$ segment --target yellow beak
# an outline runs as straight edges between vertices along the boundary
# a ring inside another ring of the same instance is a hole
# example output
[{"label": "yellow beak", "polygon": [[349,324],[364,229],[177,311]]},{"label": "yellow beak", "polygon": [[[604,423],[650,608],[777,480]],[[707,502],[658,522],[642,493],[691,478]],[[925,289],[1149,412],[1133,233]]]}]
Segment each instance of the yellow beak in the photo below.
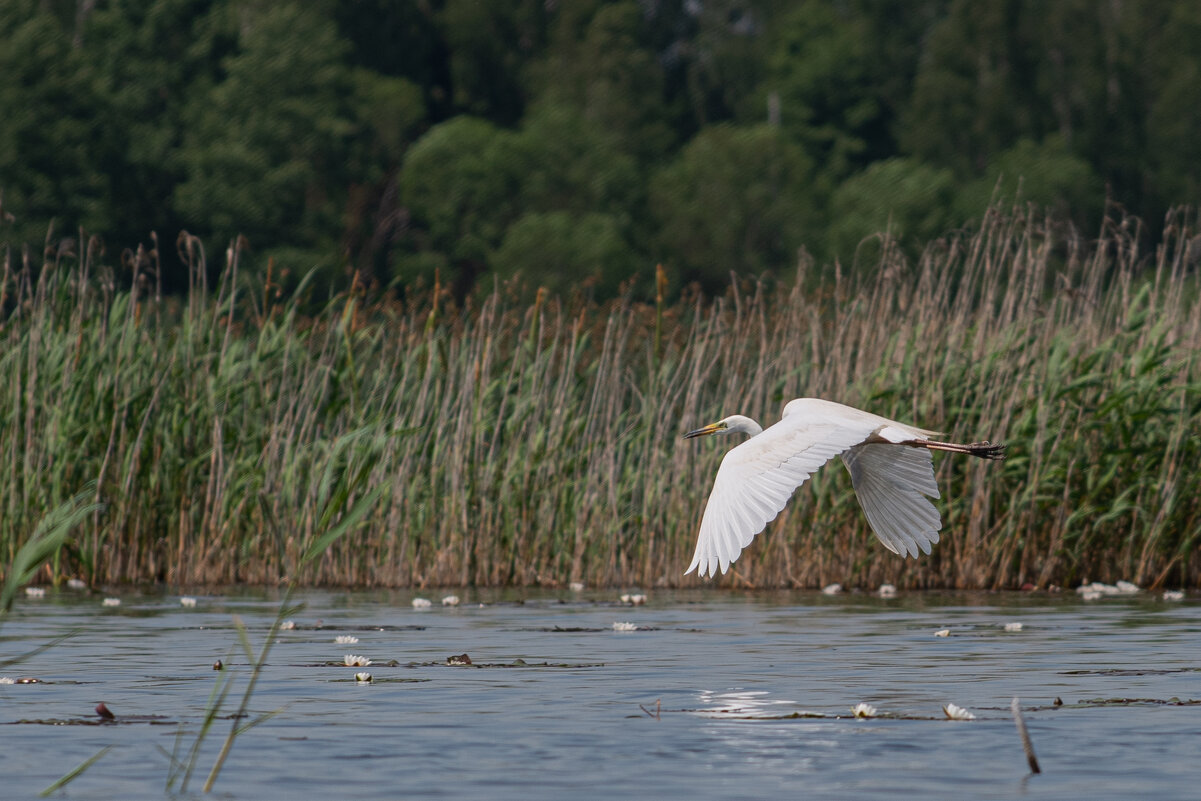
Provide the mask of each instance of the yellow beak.
[{"label": "yellow beak", "polygon": [[689,432],[684,435],[684,438],[689,439],[714,434],[724,430],[727,426],[722,422],[717,422]]}]

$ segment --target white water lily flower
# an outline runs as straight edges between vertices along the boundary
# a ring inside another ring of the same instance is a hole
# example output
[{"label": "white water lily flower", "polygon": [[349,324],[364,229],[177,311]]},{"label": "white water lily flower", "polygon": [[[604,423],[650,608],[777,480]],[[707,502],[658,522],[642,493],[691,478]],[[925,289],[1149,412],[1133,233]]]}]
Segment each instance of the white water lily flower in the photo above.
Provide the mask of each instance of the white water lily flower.
[{"label": "white water lily flower", "polygon": [[1118,591],[1123,594],[1132,594],[1140,592],[1141,588],[1137,585],[1131,582],[1120,580],[1115,584]]},{"label": "white water lily flower", "polygon": [[877,716],[877,709],[873,706],[866,703],[860,702],[851,708],[853,715],[857,718],[872,718]]},{"label": "white water lily flower", "polygon": [[107,607],[115,607],[120,606],[121,602],[120,598],[109,597],[102,600],[102,606]]},{"label": "white water lily flower", "polygon": [[1179,601],[1184,599],[1185,595],[1184,591],[1174,590],[1164,590],[1162,598],[1166,601]]},{"label": "white water lily flower", "polygon": [[1084,584],[1077,588],[1078,593],[1087,597],[1091,595],[1095,597],[1103,595],[1115,595],[1123,592],[1118,586],[1106,584],[1102,582],[1093,582]]},{"label": "white water lily flower", "polygon": [[280,624],[279,629],[285,631],[294,630],[296,626],[295,622],[291,620],[285,620]]},{"label": "white water lily flower", "polygon": [[885,598],[895,597],[897,593],[897,588],[892,584],[884,584],[878,588],[877,593],[880,597]]},{"label": "white water lily flower", "polygon": [[365,656],[349,654],[345,654],[344,657],[344,665],[355,667],[367,667],[372,664],[371,660]]},{"label": "white water lily flower", "polygon": [[620,598],[621,602],[637,606],[645,604],[647,600],[647,596],[644,594],[623,594]]},{"label": "white water lily flower", "polygon": [[934,636],[939,637],[949,637],[950,633],[950,629],[940,629],[934,633]]},{"label": "white water lily flower", "polygon": [[194,608],[197,604],[197,599],[193,597],[189,597],[185,596],[180,598],[180,603],[182,607],[189,608]]},{"label": "white water lily flower", "polygon": [[639,628],[637,625],[631,622],[614,622],[612,626],[613,630],[622,632],[631,631],[635,631]]},{"label": "white water lily flower", "polygon": [[414,609],[429,609],[432,605],[431,601],[427,599],[418,597],[412,600],[411,604]]},{"label": "white water lily flower", "polygon": [[1004,624],[1004,631],[1009,632],[1020,632],[1023,628],[1023,624],[1020,622],[1011,622]]},{"label": "white water lily flower", "polygon": [[1090,601],[1100,599],[1105,594],[1097,590],[1089,589],[1079,594],[1084,601]]},{"label": "white water lily flower", "polygon": [[29,587],[25,587],[25,595],[31,598],[43,598],[45,595],[45,589],[41,587],[27,586]]},{"label": "white water lily flower", "polygon": [[16,684],[16,680],[14,678],[5,676],[6,677],[0,677],[0,685],[12,685]]},{"label": "white water lily flower", "polygon": [[948,703],[942,707],[947,718],[953,720],[973,720],[977,717],[973,713],[964,708],[960,707],[953,703]]},{"label": "white water lily flower", "polygon": [[445,607],[457,607],[460,603],[460,598],[456,595],[449,595],[441,598],[441,605]]},{"label": "white water lily flower", "polygon": [[584,590],[586,586],[581,582],[575,581],[569,583],[569,589],[573,592],[580,592]]},{"label": "white water lily flower", "polygon": [[373,679],[372,675],[367,672],[357,672],[354,677],[358,683],[371,683]]},{"label": "white water lily flower", "polygon": [[842,590],[842,585],[838,583],[832,583],[822,588],[821,592],[826,595],[832,595],[840,593]]},{"label": "white water lily flower", "polygon": [[72,578],[67,580],[66,584],[69,589],[78,590],[86,589],[87,585],[84,581],[77,578]]},{"label": "white water lily flower", "polygon": [[359,642],[359,640],[356,636],[350,635],[336,635],[334,642],[337,644],[355,644]]}]

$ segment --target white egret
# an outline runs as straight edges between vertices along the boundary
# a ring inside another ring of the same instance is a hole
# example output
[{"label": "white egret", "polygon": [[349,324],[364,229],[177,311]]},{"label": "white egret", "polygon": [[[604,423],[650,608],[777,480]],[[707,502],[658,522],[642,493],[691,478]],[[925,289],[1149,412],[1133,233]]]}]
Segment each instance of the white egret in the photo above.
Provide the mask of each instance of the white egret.
[{"label": "white egret", "polygon": [[728,451],[721,463],[703,515],[695,556],[686,574],[698,568],[698,576],[715,575],[719,566],[722,573],[784,507],[794,491],[831,458],[841,455],[870,526],[887,549],[904,556],[930,552],[930,544],[938,542],[942,519],[928,498],[939,498],[933,470],[932,449],[991,459],[1004,459],[1004,446],[986,442],[960,444],[931,440],[936,433],[830,401],[802,397],[786,404],[780,421],[764,430],[755,420],[735,414],[684,435],[686,439],[713,434],[747,433],[751,438]]}]

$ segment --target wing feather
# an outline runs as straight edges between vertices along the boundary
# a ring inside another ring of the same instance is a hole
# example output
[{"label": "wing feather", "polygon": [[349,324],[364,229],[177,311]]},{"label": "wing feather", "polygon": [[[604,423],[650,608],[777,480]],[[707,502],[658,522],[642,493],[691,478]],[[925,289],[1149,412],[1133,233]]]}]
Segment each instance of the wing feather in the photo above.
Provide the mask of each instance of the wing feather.
[{"label": "wing feather", "polygon": [[938,542],[941,520],[938,511],[926,496],[938,499],[939,495],[934,476],[931,452],[927,449],[888,444],[862,444],[850,449],[841,456],[851,476],[857,496],[872,529],[884,545],[900,555],[919,556],[919,551],[930,554],[931,544]]},{"label": "wing feather", "polygon": [[811,422],[803,415],[787,414],[780,422],[730,450],[722,460],[703,516],[694,557],[686,573],[698,569],[699,576],[716,575],[718,568],[723,574],[742,551],[785,507],[793,492],[830,459],[867,439],[878,425],[874,420],[844,420]]}]

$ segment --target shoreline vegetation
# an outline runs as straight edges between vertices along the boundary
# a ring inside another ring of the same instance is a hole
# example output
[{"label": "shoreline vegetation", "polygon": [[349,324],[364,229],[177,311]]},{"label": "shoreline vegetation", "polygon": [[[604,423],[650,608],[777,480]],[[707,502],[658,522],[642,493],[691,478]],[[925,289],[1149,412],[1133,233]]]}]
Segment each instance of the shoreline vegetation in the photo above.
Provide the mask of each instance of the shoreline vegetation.
[{"label": "shoreline vegetation", "polygon": [[[456,305],[440,287],[401,298],[355,287],[313,312],[299,300],[277,297],[271,277],[251,275],[236,244],[216,271],[197,239],[181,234],[177,251],[192,280],[186,294],[161,296],[155,277],[170,254],[141,250],[121,258],[121,274],[92,242],[36,260],[7,253],[0,289],[4,408],[0,454],[9,477],[0,488],[0,547],[7,565],[47,513],[89,488],[91,509],[36,580],[80,576],[92,584],[162,582],[174,585],[273,584],[297,575],[300,560],[331,526],[353,513],[353,526],[304,572],[304,584],[343,586],[524,585],[814,587],[837,581],[848,587],[1011,588],[1127,579],[1152,588],[1201,585],[1201,301],[1197,273],[1201,244],[1194,210],[1169,214],[1155,250],[1143,252],[1136,220],[1109,220],[1091,241],[1064,235],[1033,210],[992,208],[976,229],[932,242],[916,260],[881,236],[871,269],[819,271],[803,257],[793,281],[734,279],[723,296],[593,304],[503,285]],[[1004,463],[935,457],[943,537],[928,558],[901,560],[876,542],[837,463],[817,473],[725,576],[711,583],[684,576],[716,467],[727,447],[682,440],[683,432],[736,411],[773,424],[786,401],[803,395],[831,399],[968,440],[987,439],[1009,445]]]}]

